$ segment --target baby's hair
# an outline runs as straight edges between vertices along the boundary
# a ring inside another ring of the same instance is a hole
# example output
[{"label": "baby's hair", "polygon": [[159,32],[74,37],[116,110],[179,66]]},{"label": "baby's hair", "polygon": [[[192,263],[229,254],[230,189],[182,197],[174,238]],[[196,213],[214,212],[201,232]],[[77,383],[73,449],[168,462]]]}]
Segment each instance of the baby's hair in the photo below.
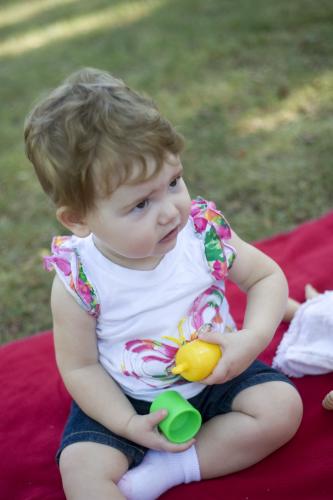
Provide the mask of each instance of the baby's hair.
[{"label": "baby's hair", "polygon": [[[103,71],[85,67],[71,75],[58,87],[37,104],[26,119],[24,133],[27,156],[34,166],[38,178],[44,190],[57,207],[65,206],[83,215],[95,205],[96,196],[106,196],[124,182],[139,182],[148,178],[147,160],[154,160],[156,167],[153,175],[159,171],[167,154],[178,155],[183,148],[183,138],[166,119],[161,116],[154,103],[148,98],[140,95],[126,86],[124,82]],[[141,167],[140,174],[133,179],[133,163]]]}]

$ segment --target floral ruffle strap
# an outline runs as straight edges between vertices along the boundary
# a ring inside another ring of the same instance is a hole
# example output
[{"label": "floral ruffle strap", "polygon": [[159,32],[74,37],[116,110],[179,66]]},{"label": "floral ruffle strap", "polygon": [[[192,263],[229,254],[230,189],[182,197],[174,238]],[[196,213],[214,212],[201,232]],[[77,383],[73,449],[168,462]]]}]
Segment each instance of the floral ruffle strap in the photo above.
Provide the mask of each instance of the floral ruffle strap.
[{"label": "floral ruffle strap", "polygon": [[53,238],[51,247],[52,255],[44,257],[44,265],[46,270],[50,271],[54,269],[69,291],[72,294],[79,304],[84,309],[91,315],[97,318],[100,311],[100,305],[95,291],[92,285],[89,281],[85,273],[79,256],[72,244],[72,237],[68,236],[58,236]]},{"label": "floral ruffle strap", "polygon": [[236,252],[232,246],[226,244],[224,240],[231,239],[231,231],[229,226],[222,213],[217,210],[214,203],[207,201],[200,197],[192,201],[191,216],[193,220],[195,230],[204,240],[204,246],[207,262],[213,276],[217,280],[223,280],[226,276],[229,268],[231,267],[236,256]]}]

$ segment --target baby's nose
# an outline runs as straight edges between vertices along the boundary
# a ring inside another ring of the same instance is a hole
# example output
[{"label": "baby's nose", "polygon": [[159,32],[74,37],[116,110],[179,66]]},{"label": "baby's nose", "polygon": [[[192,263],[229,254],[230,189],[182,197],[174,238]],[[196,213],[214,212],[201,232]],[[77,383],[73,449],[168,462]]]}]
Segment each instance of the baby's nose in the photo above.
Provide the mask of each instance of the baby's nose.
[{"label": "baby's nose", "polygon": [[161,224],[167,224],[171,222],[178,217],[178,210],[176,206],[172,203],[168,202],[169,203],[164,203],[161,210],[159,220]]}]

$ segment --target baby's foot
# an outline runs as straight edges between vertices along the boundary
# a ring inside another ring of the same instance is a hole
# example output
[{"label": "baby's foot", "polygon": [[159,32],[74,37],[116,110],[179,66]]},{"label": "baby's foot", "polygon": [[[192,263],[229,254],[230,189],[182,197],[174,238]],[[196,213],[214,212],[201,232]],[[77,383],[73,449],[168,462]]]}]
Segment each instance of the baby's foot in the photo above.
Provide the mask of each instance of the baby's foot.
[{"label": "baby's foot", "polygon": [[319,293],[311,284],[307,284],[305,287],[305,296],[307,300],[311,299],[319,295]]},{"label": "baby's foot", "polygon": [[177,453],[149,450],[145,456],[141,464],[128,471],[122,478],[118,484],[119,489],[126,496],[127,500],[155,500],[166,491],[179,484],[200,480],[200,473],[199,466],[194,446],[184,452]]},{"label": "baby's foot", "polygon": [[333,391],[330,391],[325,397],[322,403],[323,407],[328,410],[333,410]]}]

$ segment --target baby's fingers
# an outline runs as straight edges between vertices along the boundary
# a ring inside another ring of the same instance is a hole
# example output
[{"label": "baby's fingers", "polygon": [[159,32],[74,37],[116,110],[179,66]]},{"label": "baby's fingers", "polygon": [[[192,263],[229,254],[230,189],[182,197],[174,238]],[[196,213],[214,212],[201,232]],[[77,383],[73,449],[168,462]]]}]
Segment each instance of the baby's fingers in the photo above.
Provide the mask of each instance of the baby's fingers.
[{"label": "baby's fingers", "polygon": [[192,446],[195,442],[195,439],[192,439],[183,443],[177,444],[167,440],[162,434],[161,436],[160,449],[164,451],[171,452],[181,452],[186,450]]},{"label": "baby's fingers", "polygon": [[149,423],[149,427],[155,428],[155,433],[154,438],[156,441],[154,448],[157,449],[170,452],[179,452],[184,451],[189,448],[194,444],[195,440],[192,439],[183,443],[174,443],[170,441],[165,437],[161,431],[156,432],[156,428],[161,421],[167,416],[167,409],[162,409],[147,415],[147,419]]},{"label": "baby's fingers", "polygon": [[166,409],[161,409],[154,412],[148,414],[143,418],[146,418],[146,424],[147,422],[149,428],[152,429],[158,425],[161,421],[165,419],[168,413]]},{"label": "baby's fingers", "polygon": [[228,373],[228,369],[227,365],[224,360],[218,364],[214,370],[209,376],[202,380],[201,379],[201,383],[208,385],[220,384],[221,383],[225,382],[227,379]]},{"label": "baby's fingers", "polygon": [[199,339],[205,342],[220,345],[221,347],[223,339],[222,336],[214,331],[205,331],[207,332],[203,332],[199,333]]}]

